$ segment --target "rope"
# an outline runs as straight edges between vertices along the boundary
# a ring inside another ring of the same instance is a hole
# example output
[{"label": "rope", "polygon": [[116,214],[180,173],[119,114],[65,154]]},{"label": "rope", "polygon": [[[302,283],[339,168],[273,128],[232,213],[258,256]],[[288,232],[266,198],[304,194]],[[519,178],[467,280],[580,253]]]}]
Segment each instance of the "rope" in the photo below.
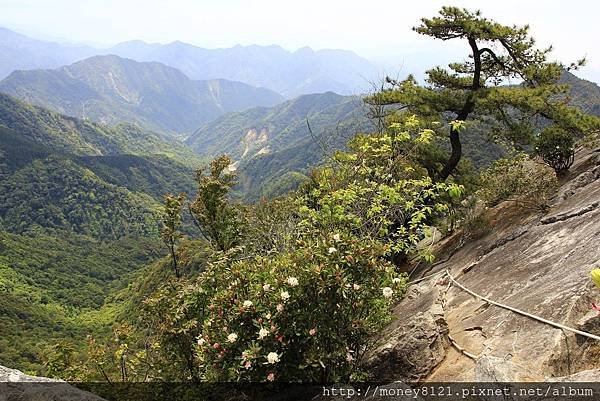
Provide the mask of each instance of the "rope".
[{"label": "rope", "polygon": [[446,335],[450,341],[455,348],[461,353],[470,358],[476,361],[479,359],[479,356],[473,354],[467,351],[462,347],[456,343],[456,342],[450,334]]},{"label": "rope", "polygon": [[491,300],[472,291],[454,279],[450,273],[448,269],[444,270],[452,283],[473,296],[489,303],[505,309],[509,310],[513,312],[530,318],[555,327],[561,329],[569,331],[595,340],[600,341],[600,336],[595,335],[590,333],[579,330],[548,320],[536,315],[531,314],[516,308]]}]

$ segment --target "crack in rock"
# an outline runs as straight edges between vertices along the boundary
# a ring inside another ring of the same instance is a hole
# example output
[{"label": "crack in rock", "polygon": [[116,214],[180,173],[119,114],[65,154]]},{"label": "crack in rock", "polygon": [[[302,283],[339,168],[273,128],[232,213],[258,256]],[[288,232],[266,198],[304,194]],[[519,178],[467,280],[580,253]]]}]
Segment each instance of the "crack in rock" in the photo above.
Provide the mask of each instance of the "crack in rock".
[{"label": "crack in rock", "polygon": [[545,225],[563,221],[576,217],[578,217],[593,211],[600,206],[600,201],[598,201],[580,209],[573,211],[569,211],[544,218],[539,222],[543,225]]}]

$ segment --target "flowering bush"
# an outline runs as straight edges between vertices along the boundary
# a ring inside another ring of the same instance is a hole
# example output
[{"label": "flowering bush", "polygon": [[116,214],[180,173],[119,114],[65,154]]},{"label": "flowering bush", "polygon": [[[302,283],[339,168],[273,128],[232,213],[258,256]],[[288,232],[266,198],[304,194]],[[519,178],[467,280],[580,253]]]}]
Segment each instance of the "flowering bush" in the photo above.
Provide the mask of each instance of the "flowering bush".
[{"label": "flowering bush", "polygon": [[[159,373],[163,379],[225,381],[290,381],[323,382],[365,379],[360,369],[361,358],[370,347],[376,333],[391,319],[390,306],[404,294],[407,276],[398,273],[392,261],[399,255],[418,254],[416,244],[424,237],[433,218],[448,211],[447,200],[461,196],[462,186],[433,182],[413,159],[415,151],[429,143],[434,131],[421,129],[416,118],[409,118],[403,123],[394,124],[387,132],[370,135],[360,135],[350,142],[347,152],[337,152],[332,164],[321,168],[312,175],[312,182],[288,197],[247,207],[231,204],[226,199],[235,177],[227,169],[229,160],[224,156],[213,161],[208,175],[201,171],[198,175],[199,190],[195,199],[188,206],[197,227],[206,239],[209,255],[202,252],[197,242],[180,238],[175,223],[168,237],[178,239],[169,243],[181,275],[163,281],[143,303],[144,319],[140,326],[159,341],[168,365]],[[177,204],[171,217],[176,222],[180,221],[176,212],[186,209]],[[427,259],[432,261],[432,254],[422,254]]]},{"label": "flowering bush", "polygon": [[403,294],[406,281],[383,256],[386,252],[386,247],[374,241],[358,240],[344,235],[334,234],[327,237],[300,240],[296,251],[272,257],[260,257],[253,261],[239,261],[224,269],[215,266],[220,289],[208,307],[209,312],[197,344],[198,359],[205,369],[207,380],[243,380],[258,381],[279,380],[328,381],[350,378],[369,342],[369,336],[389,320],[389,305]]},{"label": "flowering bush", "polygon": [[417,119],[411,117],[403,124],[396,124],[387,132],[374,135],[360,135],[350,142],[348,152],[338,152],[332,164],[315,171],[312,182],[296,196],[294,214],[298,219],[297,228],[285,232],[297,234],[293,246],[279,247],[279,252],[259,255],[242,260],[215,264],[205,274],[212,277],[211,284],[217,291],[210,301],[201,334],[197,342],[197,357],[207,380],[294,381],[334,381],[360,378],[359,363],[375,333],[390,320],[389,306],[403,295],[407,277],[398,273],[390,260],[393,255],[413,253],[431,218],[449,209],[442,199],[461,196],[462,186],[434,182],[410,160],[413,150],[431,141],[432,131],[420,129]]}]

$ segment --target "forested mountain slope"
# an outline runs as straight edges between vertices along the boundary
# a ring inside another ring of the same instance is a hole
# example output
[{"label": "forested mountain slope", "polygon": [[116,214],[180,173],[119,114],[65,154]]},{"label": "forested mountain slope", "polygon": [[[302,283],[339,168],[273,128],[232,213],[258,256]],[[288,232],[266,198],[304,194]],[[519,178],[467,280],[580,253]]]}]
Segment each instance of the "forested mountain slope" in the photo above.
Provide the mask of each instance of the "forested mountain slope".
[{"label": "forested mountain slope", "polygon": [[0,95],[0,175],[3,179],[0,183],[0,219],[5,229],[16,232],[26,231],[34,227],[72,230],[77,233],[101,237],[117,238],[126,235],[144,235],[157,233],[156,209],[164,193],[186,191],[193,188],[193,172],[203,161],[183,145],[130,125],[122,124],[116,127],[109,127],[54,113],[42,108],[31,106],[4,95]]},{"label": "forested mountain slope", "polygon": [[165,192],[194,191],[193,168],[201,163],[200,159],[180,144],[168,141],[159,136],[125,124],[113,128],[65,116],[0,95],[0,364],[6,364],[34,372],[44,372],[42,364],[47,347],[67,337],[83,344],[86,335],[106,330],[103,322],[109,322],[115,306],[107,305],[101,310],[108,296],[129,283],[141,268],[163,253],[163,246],[159,237],[160,221],[159,210]]},{"label": "forested mountain slope", "polygon": [[30,105],[5,94],[0,93],[0,125],[9,128],[19,135],[20,139],[27,139],[56,151],[79,155],[144,154],[163,155],[187,164],[193,165],[198,163],[198,158],[190,149],[174,140],[166,139],[157,134],[128,123],[123,123],[112,127],[55,113],[44,108]]},{"label": "forested mountain slope", "polygon": [[359,112],[361,101],[359,97],[342,96],[331,92],[320,94],[304,95],[270,108],[254,108],[243,112],[231,113],[216,120],[200,126],[191,136],[186,139],[186,143],[200,155],[213,156],[224,152],[229,154],[237,160],[243,157],[250,158],[261,150],[268,147],[271,151],[293,146],[310,138],[310,134],[307,122],[311,125],[315,133],[321,133],[326,127],[334,131],[337,123],[353,119],[365,119]]}]

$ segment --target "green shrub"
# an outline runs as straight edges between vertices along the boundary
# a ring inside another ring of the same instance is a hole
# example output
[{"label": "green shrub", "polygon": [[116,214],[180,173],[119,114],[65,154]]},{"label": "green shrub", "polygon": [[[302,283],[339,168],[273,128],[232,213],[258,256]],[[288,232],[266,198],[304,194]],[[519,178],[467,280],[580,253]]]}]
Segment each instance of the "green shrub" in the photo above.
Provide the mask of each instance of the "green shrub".
[{"label": "green shrub", "polygon": [[[222,156],[212,163],[210,174],[198,174],[199,193],[188,206],[211,251],[200,262],[197,241],[181,240],[176,252],[182,275],[162,281],[143,303],[143,317],[137,327],[149,337],[158,341],[165,362],[160,372],[152,375],[167,380],[330,382],[364,379],[367,375],[360,370],[361,358],[370,347],[375,336],[391,318],[390,306],[404,294],[407,276],[398,272],[392,262],[399,255],[419,255],[430,261],[434,258],[427,249],[420,250],[416,247],[430,227],[430,221],[448,211],[448,200],[460,198],[463,186],[433,182],[413,158],[420,147],[428,145],[434,132],[422,128],[414,116],[382,133],[358,136],[350,142],[346,152],[338,152],[329,164],[315,171],[299,191],[285,198],[244,206],[228,203],[227,196],[235,177],[227,171],[228,159]],[[176,205],[174,212],[186,209]]]},{"label": "green shrub", "polygon": [[543,130],[535,140],[535,153],[542,158],[544,162],[554,169],[557,174],[571,167],[574,161],[574,151],[575,139],[571,133],[554,125]]},{"label": "green shrub", "polygon": [[415,159],[419,157],[421,148],[430,146],[434,133],[431,129],[421,129],[419,121],[414,116],[403,123],[393,124],[387,132],[370,135],[358,135],[348,143],[349,151],[336,153],[333,165],[321,169],[313,174],[313,184],[303,199],[304,204],[300,209],[309,224],[325,231],[342,230],[364,238],[375,238],[390,246],[390,254],[408,254],[414,252],[416,245],[424,236],[424,232],[435,218],[448,213],[448,201],[462,197],[464,189],[461,185],[433,181]]},{"label": "green shrub", "polygon": [[549,206],[549,199],[556,191],[558,184],[555,172],[543,164],[537,163],[523,154],[519,154],[510,158],[497,160],[489,169],[482,172],[480,176],[480,189],[476,192],[475,196],[483,201],[486,206],[491,207],[505,201],[514,202],[527,209],[546,210]]},{"label": "green shrub", "polygon": [[205,380],[296,381],[327,382],[357,378],[357,362],[368,347],[370,336],[390,320],[389,305],[404,293],[407,278],[395,272],[394,266],[384,259],[385,247],[374,241],[359,240],[334,233],[328,237],[300,240],[296,251],[271,257],[260,257],[255,260],[237,262],[224,269],[214,268],[218,290],[208,306],[208,312],[197,347],[199,363],[205,367]]}]

